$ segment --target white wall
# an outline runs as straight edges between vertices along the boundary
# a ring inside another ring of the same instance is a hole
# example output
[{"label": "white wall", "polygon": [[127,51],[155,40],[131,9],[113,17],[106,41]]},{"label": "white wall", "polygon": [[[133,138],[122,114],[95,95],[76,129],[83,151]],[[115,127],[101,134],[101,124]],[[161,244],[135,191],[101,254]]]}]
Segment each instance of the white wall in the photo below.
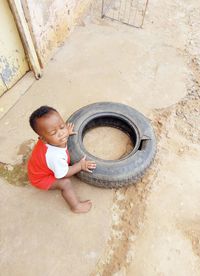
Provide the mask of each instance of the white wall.
[{"label": "white wall", "polygon": [[34,0],[22,0],[22,3],[25,14],[31,33],[35,46],[41,65],[44,66],[52,55],[58,46],[62,44],[73,29],[75,24],[75,19],[77,15],[82,16],[83,12],[88,6],[90,0],[40,0],[42,1]]}]

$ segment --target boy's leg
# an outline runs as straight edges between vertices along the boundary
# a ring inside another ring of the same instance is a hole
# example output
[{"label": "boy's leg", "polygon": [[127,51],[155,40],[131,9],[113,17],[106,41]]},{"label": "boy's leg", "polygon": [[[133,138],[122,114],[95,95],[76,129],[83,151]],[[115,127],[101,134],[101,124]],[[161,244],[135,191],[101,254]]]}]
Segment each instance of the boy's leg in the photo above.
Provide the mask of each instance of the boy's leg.
[{"label": "boy's leg", "polygon": [[78,213],[84,213],[89,211],[92,205],[91,201],[90,200],[84,201],[83,202],[78,199],[75,193],[70,180],[68,178],[65,178],[61,179],[57,179],[53,184],[50,189],[53,190],[53,189],[57,189],[61,190],[61,193],[66,202],[68,203],[72,211]]}]

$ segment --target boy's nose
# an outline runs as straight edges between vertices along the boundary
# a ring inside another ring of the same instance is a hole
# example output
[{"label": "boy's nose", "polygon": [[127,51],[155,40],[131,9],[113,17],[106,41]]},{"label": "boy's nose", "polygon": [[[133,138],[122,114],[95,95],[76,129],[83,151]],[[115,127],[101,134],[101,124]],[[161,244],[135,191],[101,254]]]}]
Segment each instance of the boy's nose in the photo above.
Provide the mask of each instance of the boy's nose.
[{"label": "boy's nose", "polygon": [[65,135],[65,130],[60,130],[59,133],[59,137],[61,137]]},{"label": "boy's nose", "polygon": [[64,133],[61,129],[59,132],[59,137],[63,136]]}]

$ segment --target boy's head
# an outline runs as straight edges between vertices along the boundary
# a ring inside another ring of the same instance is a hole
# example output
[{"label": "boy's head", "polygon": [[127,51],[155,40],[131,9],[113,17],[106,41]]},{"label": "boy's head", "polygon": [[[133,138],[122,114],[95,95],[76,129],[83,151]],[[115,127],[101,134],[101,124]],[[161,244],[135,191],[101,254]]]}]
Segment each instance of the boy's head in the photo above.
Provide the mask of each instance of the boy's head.
[{"label": "boy's head", "polygon": [[58,147],[65,147],[66,145],[67,140],[69,133],[68,135],[68,130],[65,123],[60,115],[57,111],[57,110],[51,107],[47,106],[41,106],[41,107],[34,111],[31,115],[29,119],[30,124],[31,128],[35,131],[44,142]]}]

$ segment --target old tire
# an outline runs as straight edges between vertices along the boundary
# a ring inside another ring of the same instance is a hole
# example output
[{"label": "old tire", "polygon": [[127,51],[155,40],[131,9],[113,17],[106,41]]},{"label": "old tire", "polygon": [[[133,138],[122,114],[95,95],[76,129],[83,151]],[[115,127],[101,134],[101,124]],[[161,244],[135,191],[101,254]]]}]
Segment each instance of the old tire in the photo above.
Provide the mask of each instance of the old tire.
[{"label": "old tire", "polygon": [[[139,112],[132,108],[124,104],[108,102],[97,103],[91,104],[80,109],[70,116],[67,122],[71,122],[75,125],[74,129],[78,134],[69,137],[68,149],[71,157],[71,163],[73,164],[80,160],[85,154],[89,160],[95,160],[97,166],[93,173],[90,173],[82,171],[76,175],[83,181],[96,186],[107,188],[116,188],[136,183],[144,174],[154,158],[156,151],[156,141],[153,129],[152,128],[148,119]],[[134,147],[131,153],[119,160],[103,160],[92,155],[86,150],[83,144],[83,137],[87,131],[98,126],[108,126],[117,128],[128,134],[133,143]]]}]

